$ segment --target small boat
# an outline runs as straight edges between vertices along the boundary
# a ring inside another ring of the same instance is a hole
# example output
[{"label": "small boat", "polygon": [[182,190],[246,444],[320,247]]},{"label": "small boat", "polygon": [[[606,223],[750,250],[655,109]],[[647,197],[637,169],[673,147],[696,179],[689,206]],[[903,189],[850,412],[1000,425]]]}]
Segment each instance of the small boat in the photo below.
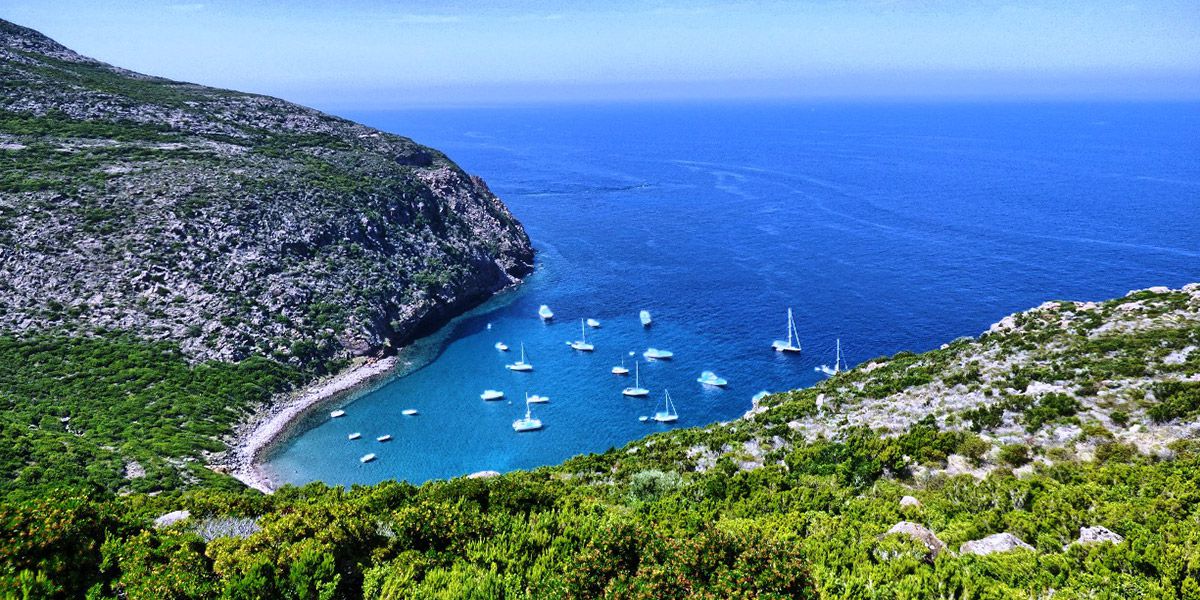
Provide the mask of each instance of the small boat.
[{"label": "small boat", "polygon": [[651,316],[649,312],[645,310],[641,310],[639,314],[639,318],[643,327],[649,327],[652,323]]},{"label": "small boat", "polygon": [[482,400],[487,401],[491,401],[503,399],[505,395],[503,391],[490,389],[486,389],[480,396]]},{"label": "small boat", "polygon": [[647,416],[639,416],[638,419],[640,422],[645,423],[649,421],[649,417]]},{"label": "small boat", "polygon": [[356,432],[348,435],[348,440],[357,440],[361,438],[361,433]]},{"label": "small boat", "polygon": [[697,380],[700,383],[706,385],[720,387],[727,385],[727,380],[718,376],[713,371],[704,371]]},{"label": "small boat", "polygon": [[365,464],[373,461],[377,458],[374,453],[370,453],[365,455],[360,458],[360,462]]},{"label": "small boat", "polygon": [[526,401],[531,404],[536,403],[547,403],[551,400],[548,396],[534,395],[530,395],[526,394]]},{"label": "small boat", "polygon": [[678,421],[678,414],[668,392],[664,391],[663,409],[656,412],[653,418],[656,421],[662,423],[668,423]]},{"label": "small boat", "polygon": [[836,375],[842,371],[844,365],[848,369],[843,359],[840,347],[840,338],[838,338],[836,344],[835,362],[832,368],[828,365],[821,365],[820,367],[816,367],[815,370],[819,371],[828,376],[832,376]]},{"label": "small boat", "polygon": [[[624,356],[622,356],[620,365],[612,367],[611,373],[617,375],[628,375],[628,369],[624,365]],[[632,351],[630,354],[633,355]]]},{"label": "small boat", "polygon": [[798,333],[794,321],[792,309],[788,308],[788,314],[787,332],[788,336],[787,342],[777,340],[772,343],[772,348],[778,352],[786,352],[797,353],[801,352]]},{"label": "small boat", "polygon": [[583,351],[590,352],[594,350],[594,346],[586,341],[586,328],[584,325],[584,320],[581,318],[581,339],[570,343],[569,344],[572,349],[579,351]]},{"label": "small boat", "polygon": [[535,431],[542,428],[542,422],[538,419],[532,418],[530,403],[527,399],[525,417],[514,421],[512,427],[517,432]]},{"label": "small boat", "polygon": [[510,350],[509,349],[509,347],[501,341],[498,341],[494,346],[498,351],[502,351],[502,352]]},{"label": "small boat", "polygon": [[649,395],[649,390],[641,387],[640,384],[640,367],[638,363],[635,363],[635,385],[632,387],[628,387],[622,390],[623,395],[631,397],[643,397]]},{"label": "small boat", "polygon": [[521,349],[521,359],[514,363],[505,366],[511,371],[526,372],[533,370],[533,366],[526,362],[524,347],[522,342]]},{"label": "small boat", "polygon": [[343,416],[346,414],[344,410],[339,409],[331,412],[330,415],[331,418],[338,418]]},{"label": "small boat", "polygon": [[415,409],[404,409],[401,414],[405,416],[414,416],[418,415],[418,411]]},{"label": "small boat", "polygon": [[673,358],[673,352],[666,350],[662,350],[651,347],[646,350],[642,355],[648,360],[669,360]]},{"label": "small boat", "polygon": [[587,326],[593,328],[599,328],[601,325],[599,321],[593,318],[588,318],[586,321]]},{"label": "small boat", "polygon": [[549,305],[541,305],[538,310],[538,314],[540,318],[544,321],[550,320],[554,318],[554,314],[548,306]]},{"label": "small boat", "polygon": [[375,439],[379,442],[387,442],[391,440],[392,436],[388,434],[383,435],[379,436]]}]

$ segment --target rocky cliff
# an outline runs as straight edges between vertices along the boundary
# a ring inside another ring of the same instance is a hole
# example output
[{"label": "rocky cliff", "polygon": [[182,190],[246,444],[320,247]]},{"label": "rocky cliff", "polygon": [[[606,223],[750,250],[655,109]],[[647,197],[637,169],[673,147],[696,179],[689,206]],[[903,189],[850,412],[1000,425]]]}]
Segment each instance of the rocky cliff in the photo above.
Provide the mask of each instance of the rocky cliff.
[{"label": "rocky cliff", "polygon": [[0,20],[0,329],[12,332],[130,330],[144,337],[176,341],[190,357],[235,360],[257,353],[300,365],[381,352],[426,331],[529,273],[534,252],[522,227],[481,180],[466,173],[440,153],[409,140],[274,98],[145,76],[86,58],[34,31]]}]

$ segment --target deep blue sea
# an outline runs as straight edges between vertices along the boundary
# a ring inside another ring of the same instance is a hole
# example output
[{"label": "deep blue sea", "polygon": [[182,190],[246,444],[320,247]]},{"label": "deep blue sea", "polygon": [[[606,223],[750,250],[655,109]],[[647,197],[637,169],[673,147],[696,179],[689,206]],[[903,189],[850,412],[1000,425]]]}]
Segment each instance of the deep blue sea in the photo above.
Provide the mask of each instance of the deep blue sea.
[{"label": "deep blue sea", "polygon": [[[578,453],[599,452],[664,428],[695,426],[734,418],[746,411],[755,392],[808,386],[822,377],[813,367],[832,362],[837,337],[850,364],[903,350],[924,351],[961,336],[977,335],[1004,315],[1053,299],[1103,300],[1136,288],[1200,281],[1200,104],[975,104],[971,105],[659,104],[450,109],[352,113],[347,116],[441,149],[468,171],[482,176],[525,225],[539,253],[535,276],[405,353],[414,370],[365,395],[342,404],[348,416],[332,420],[321,410],[267,465],[276,482],[370,483],[392,478],[416,483],[489,469],[504,471],[557,463]],[[610,367],[651,345],[676,352],[674,361],[641,364],[650,399],[627,399],[619,392],[630,380],[610,374]],[[512,429],[527,392],[550,396],[550,403],[533,407],[545,430],[517,435]],[[785,335],[787,307],[793,307],[804,351],[799,357],[773,353],[769,343]],[[667,389],[681,414],[677,425],[643,424]],[[586,355],[567,348],[585,317],[598,318],[603,327],[588,334],[597,351]],[[526,375],[505,370],[522,341],[536,370]],[[694,380],[705,369],[729,379],[727,389],[706,389]],[[509,401],[485,402],[478,397],[485,388],[503,389]],[[549,304],[558,317],[546,325],[535,316],[539,304]],[[640,308],[652,311],[654,326],[644,330],[636,318]],[[499,339],[513,347],[506,355],[492,348]],[[375,463],[359,464],[368,451],[380,456]],[[400,415],[406,407],[421,411],[415,418]],[[384,433],[395,437],[389,444],[373,441]]]}]

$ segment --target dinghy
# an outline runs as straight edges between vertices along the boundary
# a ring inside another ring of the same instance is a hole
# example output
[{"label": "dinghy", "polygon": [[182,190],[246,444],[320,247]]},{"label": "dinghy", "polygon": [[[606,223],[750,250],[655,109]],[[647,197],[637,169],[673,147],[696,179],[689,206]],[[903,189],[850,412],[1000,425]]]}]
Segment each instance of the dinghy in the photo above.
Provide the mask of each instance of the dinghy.
[{"label": "dinghy", "polygon": [[534,431],[542,428],[542,422],[538,419],[533,418],[531,414],[531,407],[529,402],[527,399],[526,406],[526,412],[524,418],[513,421],[513,427],[514,431],[519,432]]},{"label": "dinghy", "polygon": [[661,423],[668,423],[678,421],[678,414],[668,392],[664,391],[664,398],[662,406],[662,410],[657,411],[653,417],[654,420]]},{"label": "dinghy", "polygon": [[579,351],[583,351],[590,352],[594,350],[594,346],[586,341],[586,329],[583,318],[581,320],[581,339],[570,343],[569,344],[572,349]]},{"label": "dinghy", "polygon": [[639,318],[643,327],[649,327],[652,323],[651,316],[649,312],[645,310],[641,310],[639,314]]},{"label": "dinghy", "polygon": [[704,371],[697,380],[700,383],[706,385],[720,387],[727,385],[727,380],[718,376],[713,371]]},{"label": "dinghy", "polygon": [[631,397],[643,397],[649,395],[649,390],[641,387],[640,384],[640,364],[635,362],[635,385],[632,387],[628,387],[622,390],[623,395]]},{"label": "dinghy", "polygon": [[540,318],[544,321],[548,321],[554,318],[554,314],[548,306],[549,305],[541,305],[538,310],[538,314]]},{"label": "dinghy", "polygon": [[669,360],[673,358],[673,352],[666,350],[657,349],[652,347],[647,349],[642,355],[648,360]]},{"label": "dinghy", "polygon": [[343,416],[346,414],[344,410],[339,409],[331,412],[330,415],[331,418],[338,418]]},{"label": "dinghy", "polygon": [[523,342],[521,345],[521,359],[514,363],[505,366],[512,371],[523,372],[532,371],[533,369],[532,365],[526,362],[525,352]]},{"label": "dinghy", "polygon": [[361,463],[368,463],[373,461],[377,459],[376,454],[370,453],[361,457],[360,460]]},{"label": "dinghy", "polygon": [[776,340],[772,344],[772,348],[778,352],[786,352],[797,353],[801,352],[798,333],[794,321],[792,310],[790,307],[788,313],[787,331],[788,337],[787,341]]},{"label": "dinghy", "polygon": [[480,396],[482,400],[487,401],[491,401],[503,399],[505,395],[503,391],[496,390],[490,389],[486,389]]}]

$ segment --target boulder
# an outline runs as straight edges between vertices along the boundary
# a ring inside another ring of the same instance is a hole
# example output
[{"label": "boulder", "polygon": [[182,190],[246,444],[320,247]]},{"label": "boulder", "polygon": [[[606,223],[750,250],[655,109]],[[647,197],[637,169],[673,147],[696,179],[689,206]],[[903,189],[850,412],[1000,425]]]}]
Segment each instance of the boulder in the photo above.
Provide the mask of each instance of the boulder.
[{"label": "boulder", "polygon": [[484,479],[488,478],[497,477],[501,475],[498,471],[490,470],[481,471],[472,473],[467,476],[468,479]]},{"label": "boulder", "polygon": [[162,515],[154,520],[154,528],[164,528],[173,525],[190,517],[190,512],[186,510],[178,510]]},{"label": "boulder", "polygon": [[1080,528],[1080,535],[1075,544],[1087,544],[1108,542],[1118,544],[1125,540],[1122,536],[1102,526],[1094,526]]},{"label": "boulder", "polygon": [[981,539],[966,542],[960,546],[960,554],[967,554],[984,555],[1021,549],[1034,551],[1034,548],[1012,534],[1006,532],[987,536]]},{"label": "boulder", "polygon": [[920,507],[921,505],[920,501],[914,497],[906,495],[902,497],[899,503],[901,507]]},{"label": "boulder", "polygon": [[916,523],[905,521],[901,521],[888,530],[885,535],[897,534],[901,535],[905,535],[921,543],[928,549],[930,558],[935,557],[947,547],[934,533],[925,527]]}]

